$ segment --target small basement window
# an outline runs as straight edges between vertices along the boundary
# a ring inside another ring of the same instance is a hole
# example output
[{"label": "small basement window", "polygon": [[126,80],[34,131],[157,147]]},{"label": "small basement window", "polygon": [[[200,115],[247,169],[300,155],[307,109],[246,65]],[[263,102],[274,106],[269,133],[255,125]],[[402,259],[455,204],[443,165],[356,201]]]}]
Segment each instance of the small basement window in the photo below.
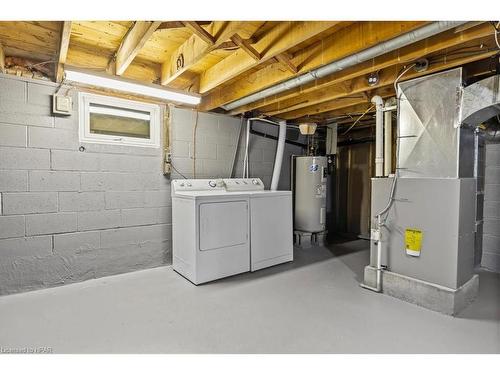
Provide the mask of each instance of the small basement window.
[{"label": "small basement window", "polygon": [[160,109],[158,105],[150,104],[117,98],[87,93],[79,93],[79,104],[80,116],[79,120],[80,136],[80,141],[83,142],[127,145],[149,147],[159,147],[160,139]]}]

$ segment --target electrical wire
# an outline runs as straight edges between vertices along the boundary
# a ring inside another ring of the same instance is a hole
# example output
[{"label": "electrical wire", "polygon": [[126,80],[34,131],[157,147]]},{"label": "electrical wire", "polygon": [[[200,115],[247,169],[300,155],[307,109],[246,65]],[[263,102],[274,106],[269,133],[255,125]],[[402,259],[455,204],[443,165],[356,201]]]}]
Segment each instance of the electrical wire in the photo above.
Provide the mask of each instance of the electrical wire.
[{"label": "electrical wire", "polygon": [[495,28],[494,38],[497,46],[500,50],[500,43],[498,37],[499,31]]},{"label": "electrical wire", "polygon": [[355,122],[343,133],[341,134],[342,136],[347,134],[364,116],[372,109],[373,109],[375,105],[371,105],[361,116],[357,118]]},{"label": "electrical wire", "polygon": [[52,63],[56,63],[59,61],[51,60],[47,60],[49,61],[45,61],[34,64],[29,64],[28,66],[31,70],[34,67],[47,64]]},{"label": "electrical wire", "polygon": [[[390,195],[386,206],[374,216],[377,218],[377,224],[379,231],[381,226],[385,226],[387,220],[388,214],[382,219],[382,215],[386,214],[388,213],[394,201],[394,198],[399,171],[399,160],[400,138],[400,130],[398,122],[396,125],[396,167],[394,177],[391,186]],[[414,63],[408,67],[403,70],[398,76],[394,82],[394,87],[396,91],[396,97],[397,95],[397,83],[403,76],[407,72],[417,64]]]},{"label": "electrical wire", "polygon": [[173,170],[176,172],[185,179],[187,179],[187,177],[181,173],[181,172],[176,169],[172,162],[170,162],[170,164]]},{"label": "electrical wire", "polygon": [[490,23],[494,29],[494,37],[496,44],[499,50],[500,48],[500,44],[499,40],[498,35],[500,32],[500,21],[497,21],[496,24],[496,26],[494,21],[490,21]]},{"label": "electrical wire", "polygon": [[411,69],[416,66],[416,63],[413,63],[402,71],[395,80],[394,83],[394,87],[397,97],[397,84],[398,82],[402,77],[405,74]]}]

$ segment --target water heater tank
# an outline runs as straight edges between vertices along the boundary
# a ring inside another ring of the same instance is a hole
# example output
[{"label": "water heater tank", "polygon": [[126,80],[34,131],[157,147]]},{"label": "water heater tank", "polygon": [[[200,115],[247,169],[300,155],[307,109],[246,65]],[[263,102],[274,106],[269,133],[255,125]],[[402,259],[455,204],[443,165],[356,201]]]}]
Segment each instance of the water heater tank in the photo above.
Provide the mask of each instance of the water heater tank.
[{"label": "water heater tank", "polygon": [[326,194],[327,172],[327,158],[323,156],[300,156],[295,158],[294,198],[294,229],[311,233],[324,231],[326,222]]}]

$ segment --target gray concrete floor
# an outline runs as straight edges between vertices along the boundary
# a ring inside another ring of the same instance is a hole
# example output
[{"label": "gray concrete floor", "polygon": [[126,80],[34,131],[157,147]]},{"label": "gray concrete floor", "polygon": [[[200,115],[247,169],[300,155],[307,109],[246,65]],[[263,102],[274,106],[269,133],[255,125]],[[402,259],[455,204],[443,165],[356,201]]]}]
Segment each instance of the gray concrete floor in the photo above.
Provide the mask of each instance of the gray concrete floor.
[{"label": "gray concrete floor", "polygon": [[159,268],[104,278],[66,286],[4,297],[0,297],[0,348],[51,347],[55,353],[500,353],[500,275],[484,272],[480,273],[480,294],[477,300],[457,317],[446,316],[387,296],[374,293],[359,287],[363,268],[368,262],[367,241],[359,240],[322,248],[296,250],[295,262],[248,274],[241,275],[196,287],[167,267]]}]

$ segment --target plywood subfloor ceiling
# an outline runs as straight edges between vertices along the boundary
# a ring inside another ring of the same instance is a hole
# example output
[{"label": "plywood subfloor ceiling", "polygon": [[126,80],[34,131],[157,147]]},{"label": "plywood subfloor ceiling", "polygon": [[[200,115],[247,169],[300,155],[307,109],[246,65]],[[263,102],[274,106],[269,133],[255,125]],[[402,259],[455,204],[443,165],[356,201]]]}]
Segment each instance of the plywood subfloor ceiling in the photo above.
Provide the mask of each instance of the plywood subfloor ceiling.
[{"label": "plywood subfloor ceiling", "polygon": [[[91,21],[45,22],[18,21],[14,22],[0,22],[0,69],[13,74],[22,64],[30,72],[36,71],[56,81],[62,81],[65,65],[93,70],[140,81],[202,94],[200,110],[209,111],[278,83],[425,25],[418,21],[392,22],[286,21],[280,22],[258,21]],[[432,37],[294,89],[230,110],[233,115],[249,112],[297,121],[309,120],[324,121],[334,118],[344,118],[345,123],[351,122],[370,106],[370,98],[377,94],[387,98],[394,95],[393,82],[405,66],[424,56],[431,62],[426,73],[408,72],[405,79],[491,58],[499,53],[493,38],[494,30],[489,22],[471,22]],[[368,86],[367,75],[376,71],[380,78],[378,85]]]}]

